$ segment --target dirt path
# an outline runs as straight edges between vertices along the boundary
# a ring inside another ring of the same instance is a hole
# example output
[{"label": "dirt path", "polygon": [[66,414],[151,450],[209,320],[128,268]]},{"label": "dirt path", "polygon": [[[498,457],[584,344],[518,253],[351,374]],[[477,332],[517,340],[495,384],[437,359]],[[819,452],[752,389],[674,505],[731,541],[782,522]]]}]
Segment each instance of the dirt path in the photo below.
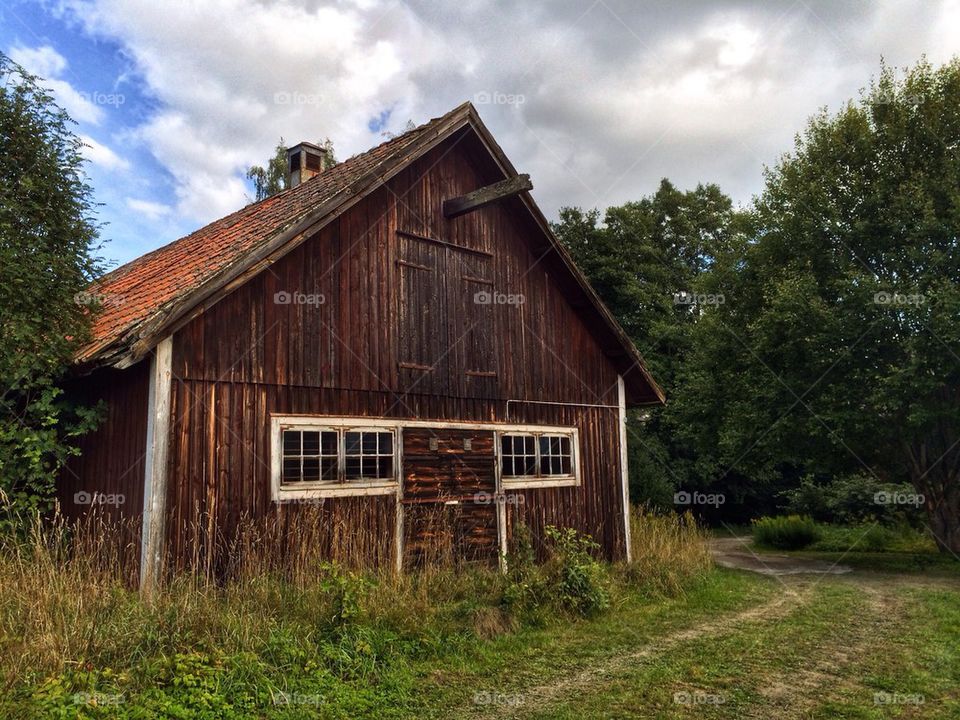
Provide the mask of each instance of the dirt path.
[{"label": "dirt path", "polygon": [[746,570],[766,575],[779,576],[801,574],[843,574],[852,572],[852,568],[844,565],[815,560],[798,558],[787,555],[753,551],[750,537],[728,537],[726,538],[715,538],[710,541],[710,550],[716,564],[722,567]]},{"label": "dirt path", "polygon": [[679,643],[695,640],[706,640],[712,637],[727,634],[742,624],[754,622],[773,622],[809,602],[810,590],[804,583],[798,583],[770,601],[743,611],[711,620],[665,636],[658,636],[651,643],[630,651],[610,656],[606,660],[546,684],[523,688],[523,705],[515,709],[500,707],[464,709],[457,717],[484,718],[521,718],[550,706],[555,702],[581,692],[587,692],[606,677],[614,676],[639,662],[649,660],[666,652]]},{"label": "dirt path", "polygon": [[544,683],[519,689],[523,702],[518,706],[462,707],[455,717],[484,718],[523,718],[540,714],[582,696],[596,696],[641,665],[654,663],[684,643],[704,644],[761,625],[774,630],[795,613],[807,612],[827,583],[855,588],[859,597],[857,614],[853,620],[837,627],[829,641],[811,648],[803,666],[780,670],[757,668],[757,676],[764,680],[756,690],[764,700],[763,705],[747,707],[741,718],[806,718],[828,698],[840,699],[866,656],[876,651],[878,639],[898,636],[908,618],[901,591],[905,586],[960,590],[960,580],[855,572],[849,567],[833,563],[752,551],[747,538],[722,538],[711,541],[711,550],[718,565],[776,577],[782,589],[773,599],[742,611],[706,620],[690,627],[651,639],[645,644],[592,661],[588,667],[575,668]]}]

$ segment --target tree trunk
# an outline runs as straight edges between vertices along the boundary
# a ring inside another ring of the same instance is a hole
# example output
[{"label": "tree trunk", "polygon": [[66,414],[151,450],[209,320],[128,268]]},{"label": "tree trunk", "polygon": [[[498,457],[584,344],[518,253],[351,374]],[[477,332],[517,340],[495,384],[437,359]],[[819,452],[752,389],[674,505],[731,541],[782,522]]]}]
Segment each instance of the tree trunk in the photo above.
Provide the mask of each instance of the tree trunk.
[{"label": "tree trunk", "polygon": [[932,533],[940,551],[944,553],[953,553],[960,561],[960,485],[956,472],[941,461],[922,474],[914,473],[913,484],[917,491],[924,496],[924,505],[929,521],[929,529]]}]

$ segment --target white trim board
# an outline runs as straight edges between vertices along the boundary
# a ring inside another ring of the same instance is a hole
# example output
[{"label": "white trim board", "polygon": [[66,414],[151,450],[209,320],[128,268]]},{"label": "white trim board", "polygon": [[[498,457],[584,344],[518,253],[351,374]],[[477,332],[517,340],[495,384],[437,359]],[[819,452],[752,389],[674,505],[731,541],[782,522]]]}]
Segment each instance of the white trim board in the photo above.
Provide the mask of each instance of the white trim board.
[{"label": "white trim board", "polygon": [[172,336],[168,336],[157,345],[150,360],[145,457],[144,490],[141,535],[140,591],[148,593],[157,585],[162,569],[165,535],[167,480],[167,469],[171,408],[172,364]]},{"label": "white trim board", "polygon": [[622,376],[618,375],[619,428],[620,464],[625,545],[625,557],[627,562],[632,561],[630,517],[629,486],[626,420],[625,384]]}]

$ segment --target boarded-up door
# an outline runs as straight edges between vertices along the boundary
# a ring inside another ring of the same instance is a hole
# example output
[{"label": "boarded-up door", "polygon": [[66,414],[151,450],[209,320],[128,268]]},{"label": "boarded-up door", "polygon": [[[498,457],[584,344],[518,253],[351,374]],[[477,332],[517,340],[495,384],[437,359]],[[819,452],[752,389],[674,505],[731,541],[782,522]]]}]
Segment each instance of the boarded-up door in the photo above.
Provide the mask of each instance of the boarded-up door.
[{"label": "boarded-up door", "polygon": [[497,386],[499,348],[495,334],[495,315],[502,310],[497,304],[493,278],[493,263],[490,254],[402,234],[399,238],[399,282],[398,370],[401,390],[408,392],[475,397],[494,397]]},{"label": "boarded-up door", "polygon": [[407,566],[450,561],[480,562],[494,564],[498,561],[499,547],[497,527],[494,435],[492,431],[419,428],[405,428],[403,434],[404,561]]}]

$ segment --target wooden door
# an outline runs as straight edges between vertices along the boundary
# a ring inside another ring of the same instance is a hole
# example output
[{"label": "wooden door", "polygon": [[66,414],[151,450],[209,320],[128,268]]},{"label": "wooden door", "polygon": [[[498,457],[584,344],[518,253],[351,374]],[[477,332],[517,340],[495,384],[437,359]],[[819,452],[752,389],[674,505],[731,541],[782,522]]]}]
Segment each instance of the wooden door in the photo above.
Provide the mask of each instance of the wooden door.
[{"label": "wooden door", "polygon": [[403,435],[404,564],[408,566],[439,562],[479,562],[494,564],[498,562],[499,552],[497,513],[495,498],[496,485],[494,435],[493,431],[460,429],[404,428]]}]

